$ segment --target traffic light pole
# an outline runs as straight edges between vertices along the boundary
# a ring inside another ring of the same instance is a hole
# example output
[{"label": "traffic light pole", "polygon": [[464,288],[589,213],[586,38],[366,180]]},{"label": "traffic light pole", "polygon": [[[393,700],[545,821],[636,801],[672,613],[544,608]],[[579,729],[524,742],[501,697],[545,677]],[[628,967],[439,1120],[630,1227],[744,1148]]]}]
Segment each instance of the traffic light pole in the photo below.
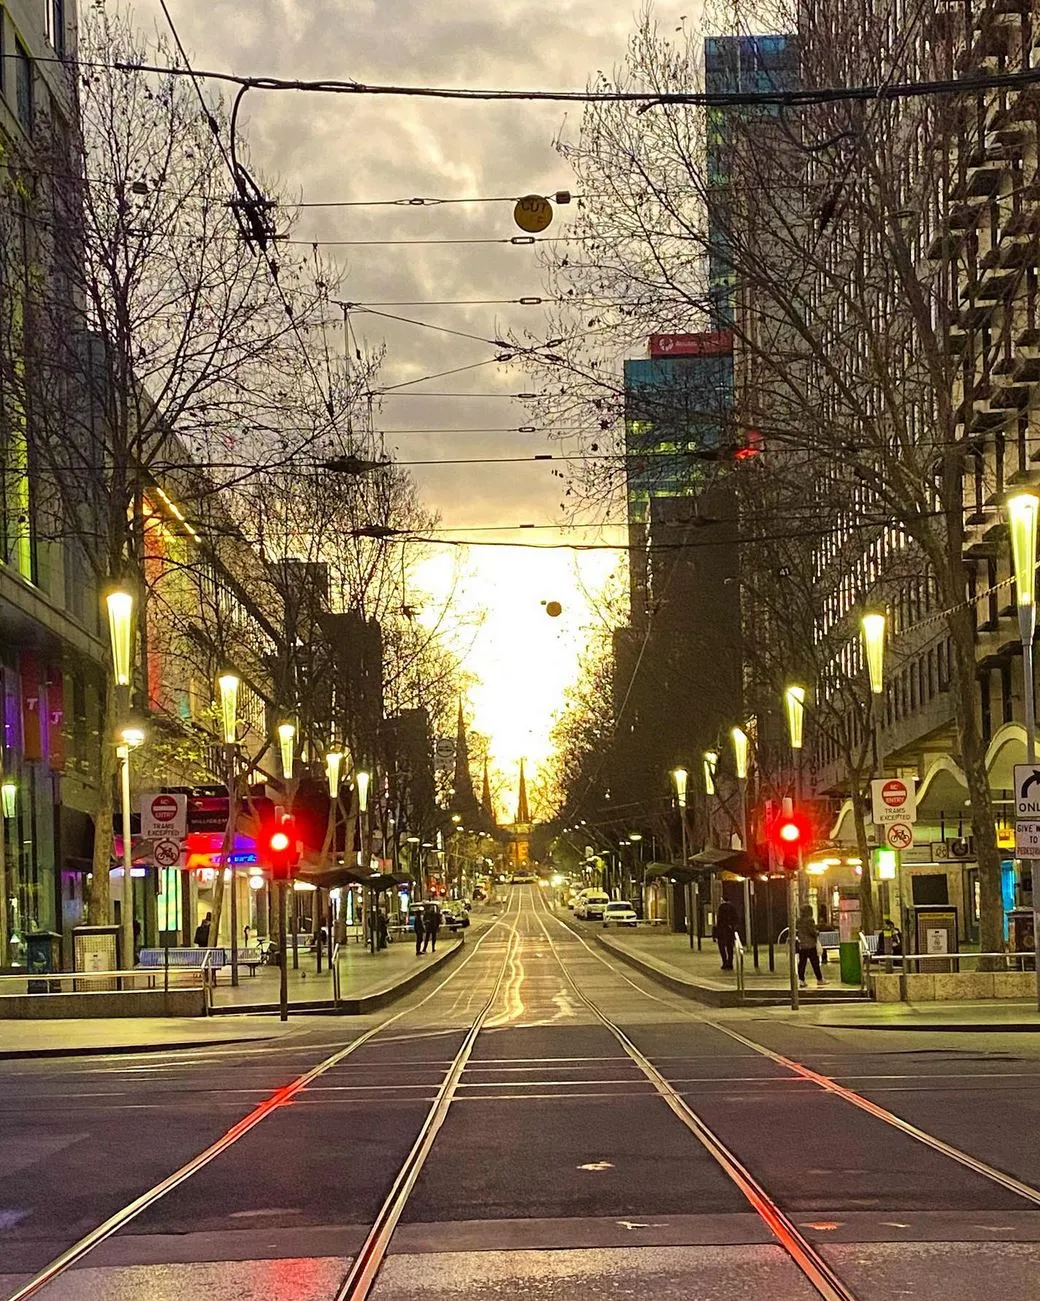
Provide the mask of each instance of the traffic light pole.
[{"label": "traffic light pole", "polygon": [[799,895],[800,870],[798,874],[788,874],[787,886],[788,896],[788,951],[790,975],[790,995],[791,1009],[795,1011],[799,1010],[799,990],[796,954],[796,932]]},{"label": "traffic light pole", "polygon": [[286,937],[286,897],[287,883],[285,879],[280,879],[277,884],[278,906],[278,940],[280,957],[279,992],[280,1020],[285,1023],[288,1019],[288,997]]}]

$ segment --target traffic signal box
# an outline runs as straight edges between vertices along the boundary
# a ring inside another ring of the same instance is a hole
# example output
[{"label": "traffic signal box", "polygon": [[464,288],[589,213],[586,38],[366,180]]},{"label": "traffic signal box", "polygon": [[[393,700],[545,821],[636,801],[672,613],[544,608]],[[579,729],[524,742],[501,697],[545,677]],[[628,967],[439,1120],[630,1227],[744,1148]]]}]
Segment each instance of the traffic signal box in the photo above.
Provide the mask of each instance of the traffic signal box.
[{"label": "traffic signal box", "polygon": [[802,811],[794,808],[793,803],[789,798],[784,798],[781,811],[769,825],[767,829],[768,837],[776,852],[777,862],[784,872],[797,872],[800,865],[800,856],[810,839],[810,826],[808,820]]},{"label": "traffic signal box", "polygon": [[270,869],[272,881],[286,881],[290,879],[300,860],[300,848],[295,820],[291,814],[283,813],[277,817],[273,825],[268,828],[264,840],[264,857],[266,864]]}]

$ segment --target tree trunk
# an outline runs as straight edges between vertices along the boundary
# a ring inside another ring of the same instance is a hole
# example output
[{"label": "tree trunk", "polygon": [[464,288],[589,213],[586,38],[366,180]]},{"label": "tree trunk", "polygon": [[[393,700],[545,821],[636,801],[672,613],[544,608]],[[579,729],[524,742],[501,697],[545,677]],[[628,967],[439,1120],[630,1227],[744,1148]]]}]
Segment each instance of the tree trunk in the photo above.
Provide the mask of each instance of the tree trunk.
[{"label": "tree trunk", "polygon": [[110,878],[113,844],[113,811],[116,762],[114,737],[116,728],[114,684],[111,673],[107,674],[100,721],[98,785],[91,881],[85,902],[88,923],[92,925],[107,925],[112,920],[111,907]]}]

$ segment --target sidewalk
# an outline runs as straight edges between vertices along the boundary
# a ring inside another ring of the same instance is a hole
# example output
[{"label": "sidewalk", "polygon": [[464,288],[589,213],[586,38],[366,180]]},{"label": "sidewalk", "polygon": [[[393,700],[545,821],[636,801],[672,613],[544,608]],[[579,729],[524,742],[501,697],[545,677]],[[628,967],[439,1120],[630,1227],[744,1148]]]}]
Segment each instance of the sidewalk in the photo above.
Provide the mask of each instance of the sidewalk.
[{"label": "sidewalk", "polygon": [[801,1006],[796,1014],[789,1007],[787,951],[776,950],[776,972],[769,974],[766,949],[760,950],[760,971],[755,973],[748,951],[745,983],[750,999],[740,1004],[734,974],[720,971],[717,947],[705,938],[701,952],[690,950],[687,936],[668,933],[604,929],[569,920],[577,933],[688,998],[725,1011],[723,1019],[793,1019],[825,1029],[967,1033],[1015,1033],[1040,1032],[1040,1014],[1032,1000],[978,1000],[973,1002],[879,1003],[855,997],[857,988],[839,984],[837,963],[831,962],[822,968],[828,983],[820,990],[810,976],[809,989],[800,991]]},{"label": "sidewalk", "polygon": [[[321,975],[317,974],[317,956],[303,947],[298,950],[298,969],[293,969],[291,948],[288,955],[287,983],[289,1004],[301,1010],[359,1015],[370,1012],[396,999],[442,968],[464,944],[462,937],[442,932],[438,939],[437,952],[416,957],[413,939],[397,940],[374,954],[360,943],[342,947],[338,961],[340,980],[340,1005],[333,1003],[333,980],[324,956]],[[230,969],[223,968],[213,995],[213,1014],[217,1016],[278,1011],[280,969],[264,966],[251,975],[244,966],[240,971],[238,988],[230,986]],[[473,926],[465,934],[471,934],[480,927]]]},{"label": "sidewalk", "polygon": [[299,1023],[282,1024],[276,1016],[214,1022],[211,1018],[168,1018],[140,1018],[17,1020],[0,1020],[0,1061],[42,1057],[67,1057],[113,1053],[153,1052],[270,1040],[300,1029]]},{"label": "sidewalk", "polygon": [[[741,1002],[736,983],[736,973],[721,970],[718,948],[707,936],[702,939],[702,950],[690,949],[688,935],[669,932],[662,928],[610,929],[591,923],[584,924],[568,917],[568,921],[587,941],[591,940],[620,958],[689,997],[714,1007],[740,1006]],[[754,969],[752,949],[745,953],[745,988],[749,1001],[786,1001],[789,996],[789,966],[786,946],[774,949],[775,971],[769,972],[768,951],[764,946],[759,949],[759,971]],[[827,984],[819,988],[810,972],[807,989],[799,992],[808,1002],[857,1000],[860,987],[841,985],[837,962],[831,962],[822,967]]]}]

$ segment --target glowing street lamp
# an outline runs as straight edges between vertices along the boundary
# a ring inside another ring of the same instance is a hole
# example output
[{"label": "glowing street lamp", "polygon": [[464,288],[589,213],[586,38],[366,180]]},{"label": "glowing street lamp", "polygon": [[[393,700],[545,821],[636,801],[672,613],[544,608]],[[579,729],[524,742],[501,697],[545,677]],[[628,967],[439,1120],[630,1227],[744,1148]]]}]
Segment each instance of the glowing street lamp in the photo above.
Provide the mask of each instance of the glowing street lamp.
[{"label": "glowing street lamp", "polygon": [[112,653],[114,679],[117,686],[129,688],[131,681],[132,626],[134,599],[130,592],[119,589],[111,592],[106,597]]},{"label": "glowing street lamp", "polygon": [[360,770],[355,774],[355,778],[358,794],[358,803],[359,811],[363,813],[367,812],[368,806],[369,789],[371,780],[371,775],[368,771]]},{"label": "glowing street lamp", "polygon": [[884,613],[875,611],[864,614],[861,620],[861,632],[869,679],[871,693],[879,697],[883,691],[883,674],[886,627],[887,621]]},{"label": "glowing street lamp", "polygon": [[[734,753],[734,757],[740,803],[741,831],[741,848],[746,856],[749,852],[747,788],[749,739],[744,729],[735,725],[730,732]],[[752,945],[754,966],[758,968],[758,947],[754,924],[753,886],[746,874],[743,887],[746,924],[749,932],[748,938]]]},{"label": "glowing street lamp", "polygon": [[705,751],[703,758],[705,789],[707,795],[713,797],[716,793],[716,774],[719,755],[713,750]]},{"label": "glowing street lamp", "polygon": [[787,716],[789,739],[790,745],[793,750],[801,750],[803,745],[805,688],[798,685],[791,685],[785,689],[784,697]]},{"label": "glowing street lamp", "polygon": [[[687,826],[686,821],[688,774],[686,769],[680,766],[674,769],[671,774],[675,788],[680,814],[682,863],[685,870],[688,859]],[[690,949],[694,948],[694,925],[692,900],[693,888],[689,880],[685,885],[687,927]]]},{"label": "glowing street lamp", "polygon": [[227,672],[218,677],[218,687],[220,695],[223,738],[225,746],[233,746],[237,739],[237,704],[240,678],[232,672]]},{"label": "glowing street lamp", "polygon": [[296,732],[296,727],[292,722],[288,721],[278,724],[277,731],[279,742],[280,757],[283,776],[286,781],[292,781],[294,773],[294,747]]},{"label": "glowing street lamp", "polygon": [[734,752],[736,775],[739,781],[747,780],[749,740],[746,733],[740,726],[736,726],[731,729],[731,736]]},{"label": "glowing street lamp", "polygon": [[330,799],[335,800],[338,794],[342,767],[344,756],[341,751],[329,751],[326,756],[326,763],[328,786]]},{"label": "glowing street lamp", "polygon": [[688,774],[685,768],[679,767],[673,770],[672,775],[676,790],[678,804],[681,809],[686,809],[686,803]]}]

